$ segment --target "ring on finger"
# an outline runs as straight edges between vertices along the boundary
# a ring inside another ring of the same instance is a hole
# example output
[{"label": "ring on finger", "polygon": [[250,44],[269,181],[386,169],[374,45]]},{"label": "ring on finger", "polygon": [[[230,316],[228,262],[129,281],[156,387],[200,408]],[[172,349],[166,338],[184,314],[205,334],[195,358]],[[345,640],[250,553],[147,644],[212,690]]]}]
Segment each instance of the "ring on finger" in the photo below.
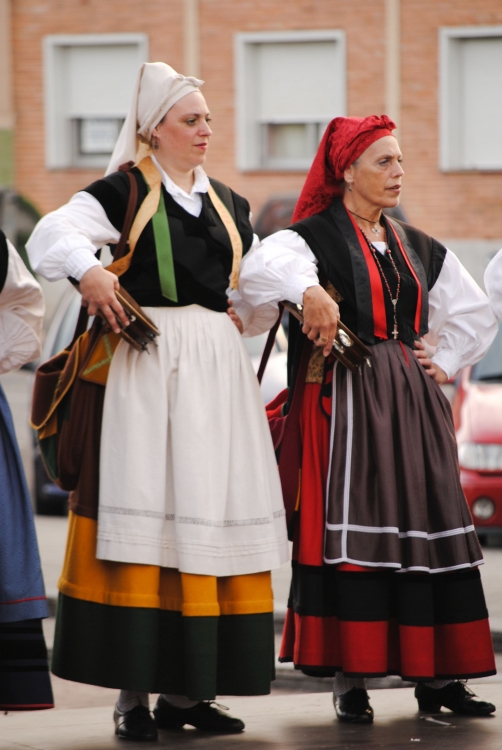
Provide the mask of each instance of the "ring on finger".
[{"label": "ring on finger", "polygon": [[319,336],[319,341],[323,343],[325,343],[329,340],[328,339],[327,337]]}]

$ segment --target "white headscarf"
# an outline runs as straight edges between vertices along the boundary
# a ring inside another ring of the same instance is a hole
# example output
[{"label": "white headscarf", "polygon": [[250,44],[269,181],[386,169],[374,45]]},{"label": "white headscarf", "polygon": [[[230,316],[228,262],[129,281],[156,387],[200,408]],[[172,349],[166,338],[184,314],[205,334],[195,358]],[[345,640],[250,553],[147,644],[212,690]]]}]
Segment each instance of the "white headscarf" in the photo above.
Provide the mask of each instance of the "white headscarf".
[{"label": "white headscarf", "polygon": [[144,63],[140,69],[136,83],[130,108],[117,141],[105,174],[116,172],[121,164],[130,161],[136,161],[137,152],[141,142],[148,146],[142,156],[147,153],[151,136],[153,130],[171,107],[183,97],[199,89],[205,82],[192,77],[186,77],[178,73],[170,66],[162,62]]}]

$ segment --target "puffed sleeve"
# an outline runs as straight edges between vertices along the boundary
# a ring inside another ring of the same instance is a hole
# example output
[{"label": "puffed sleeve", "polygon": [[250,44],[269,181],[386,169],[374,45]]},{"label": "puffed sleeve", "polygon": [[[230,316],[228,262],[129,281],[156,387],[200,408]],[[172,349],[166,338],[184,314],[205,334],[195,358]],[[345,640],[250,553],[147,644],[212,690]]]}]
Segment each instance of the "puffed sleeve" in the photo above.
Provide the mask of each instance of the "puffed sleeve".
[{"label": "puffed sleeve", "polygon": [[2,236],[0,244],[0,252],[3,256],[2,265],[5,270],[3,287],[0,279],[0,374],[16,369],[41,355],[40,338],[45,307],[41,287],[28,270],[13,245]]},{"label": "puffed sleeve", "polygon": [[426,342],[437,347],[432,360],[451,378],[462,368],[475,363],[483,357],[495,337],[498,327],[496,319],[487,297],[452,252],[447,249],[442,268],[436,281],[429,293],[429,332],[425,337]]},{"label": "puffed sleeve", "polygon": [[319,284],[317,272],[317,260],[304,239],[292,230],[281,230],[253,246],[243,259],[239,282],[239,296],[249,307],[249,315],[245,336],[253,336],[268,330],[276,321],[278,313],[278,303],[282,300],[287,300],[300,305],[303,299],[303,294],[308,287]]},{"label": "puffed sleeve", "polygon": [[484,282],[488,297],[495,313],[498,319],[502,321],[502,248],[491,260],[486,269],[484,277]]},{"label": "puffed sleeve", "polygon": [[95,254],[104,245],[118,242],[120,234],[109,220],[103,207],[95,197],[83,191],[74,195],[69,203],[43,217],[36,226],[26,246],[31,265],[36,272],[51,281],[71,276],[79,281],[88,269],[96,265],[101,265]]}]

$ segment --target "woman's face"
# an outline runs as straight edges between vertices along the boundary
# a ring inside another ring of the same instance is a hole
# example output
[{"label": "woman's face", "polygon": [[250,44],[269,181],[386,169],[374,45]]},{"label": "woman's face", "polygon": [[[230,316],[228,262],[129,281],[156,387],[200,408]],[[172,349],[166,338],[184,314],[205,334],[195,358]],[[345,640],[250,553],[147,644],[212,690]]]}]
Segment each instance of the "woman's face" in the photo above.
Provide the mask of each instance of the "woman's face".
[{"label": "woman's face", "polygon": [[156,155],[161,163],[165,161],[179,171],[186,172],[205,162],[209,139],[212,133],[209,126],[210,114],[204,98],[200,92],[192,92],[181,99],[168,111],[165,117],[152,132],[152,136],[158,140],[158,148]]},{"label": "woman's face", "polygon": [[369,146],[351,167],[345,171],[344,176],[346,183],[351,183],[352,191],[351,195],[356,199],[361,199],[375,207],[386,208],[397,206],[400,200],[401,182],[404,172],[401,165],[402,155],[396,137],[388,135],[379,139]]}]

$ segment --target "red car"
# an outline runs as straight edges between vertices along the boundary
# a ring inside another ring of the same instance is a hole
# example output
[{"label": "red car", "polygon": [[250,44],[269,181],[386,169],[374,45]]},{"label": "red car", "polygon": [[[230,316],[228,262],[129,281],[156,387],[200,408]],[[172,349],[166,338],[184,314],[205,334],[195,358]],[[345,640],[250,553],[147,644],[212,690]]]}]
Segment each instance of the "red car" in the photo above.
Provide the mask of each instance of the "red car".
[{"label": "red car", "polygon": [[488,535],[498,534],[502,533],[502,325],[493,343],[487,353],[480,362],[461,371],[452,404],[457,440],[462,485],[472,514],[477,533],[481,541],[485,542]]}]

